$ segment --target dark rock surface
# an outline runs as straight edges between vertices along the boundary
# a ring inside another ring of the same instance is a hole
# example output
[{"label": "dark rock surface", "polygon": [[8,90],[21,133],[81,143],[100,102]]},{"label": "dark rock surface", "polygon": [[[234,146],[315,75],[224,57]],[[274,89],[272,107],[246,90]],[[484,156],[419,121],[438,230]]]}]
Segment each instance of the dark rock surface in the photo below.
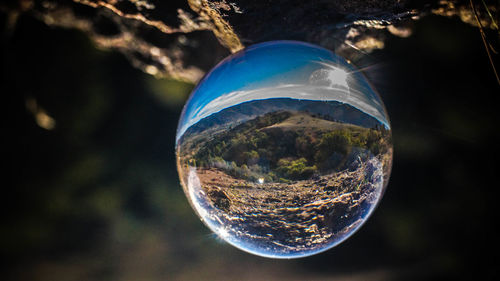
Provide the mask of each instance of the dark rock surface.
[{"label": "dark rock surface", "polygon": [[[70,1],[48,0],[18,0],[0,4],[0,9],[7,12],[11,29],[15,28],[16,19],[24,13],[33,16],[51,26],[80,29],[92,39],[99,48],[118,50],[125,55],[133,65],[154,76],[171,78],[195,83],[212,67],[231,52],[235,52],[251,44],[264,41],[284,39],[306,41],[328,48],[353,61],[373,50],[384,48],[385,37],[393,35],[407,38],[412,32],[412,22],[425,14],[432,13],[444,16],[458,16],[465,22],[477,25],[470,8],[469,1],[459,0],[383,0],[319,0],[311,1],[287,0],[171,0],[167,1],[147,0],[76,0]],[[478,9],[482,24],[487,28],[494,28],[494,24],[484,9]],[[491,3],[490,11],[496,12],[496,7]]]}]

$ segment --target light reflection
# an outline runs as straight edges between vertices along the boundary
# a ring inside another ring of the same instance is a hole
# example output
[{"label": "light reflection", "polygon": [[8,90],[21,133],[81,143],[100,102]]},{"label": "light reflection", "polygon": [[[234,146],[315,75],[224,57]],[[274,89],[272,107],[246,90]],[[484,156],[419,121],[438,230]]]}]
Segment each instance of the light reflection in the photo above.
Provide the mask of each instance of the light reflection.
[{"label": "light reflection", "polygon": [[48,114],[45,109],[42,108],[33,97],[28,97],[25,102],[26,109],[32,114],[34,118],[37,125],[42,128],[46,130],[51,130],[55,129],[56,125],[56,123],[55,119]]}]

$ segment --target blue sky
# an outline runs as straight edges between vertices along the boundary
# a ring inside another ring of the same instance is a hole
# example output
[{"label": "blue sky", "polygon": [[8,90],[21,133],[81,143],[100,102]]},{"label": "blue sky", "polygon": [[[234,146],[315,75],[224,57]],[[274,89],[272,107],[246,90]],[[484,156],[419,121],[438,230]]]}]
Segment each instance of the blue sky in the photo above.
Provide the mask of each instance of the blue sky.
[{"label": "blue sky", "polygon": [[[325,49],[306,43],[291,41],[272,41],[251,46],[227,58],[218,64],[211,72],[206,75],[194,90],[184,109],[183,114],[179,123],[178,135],[184,133],[186,129],[203,118],[230,106],[251,100],[275,97],[283,97],[291,86],[300,87],[301,91],[297,98],[312,99],[318,99],[305,92],[309,91],[303,87],[309,85],[309,78],[314,71],[329,65],[341,68],[347,72],[352,72],[350,80],[355,82],[353,86],[361,93],[369,92],[363,103],[373,103],[376,108],[368,111],[379,111],[382,118],[384,114],[383,107],[379,101],[377,95],[372,91],[365,78],[343,59]],[[333,89],[324,89],[320,91],[317,89],[311,92],[326,94],[328,100],[337,100],[338,92],[330,93]],[[232,97],[232,104],[225,97]],[[280,93],[274,89],[284,89]],[[248,94],[240,96],[239,92]],[[255,93],[253,97],[247,93]],[[387,120],[380,121],[388,124]],[[348,100],[339,100],[346,103]],[[215,99],[219,103],[214,103]]]}]

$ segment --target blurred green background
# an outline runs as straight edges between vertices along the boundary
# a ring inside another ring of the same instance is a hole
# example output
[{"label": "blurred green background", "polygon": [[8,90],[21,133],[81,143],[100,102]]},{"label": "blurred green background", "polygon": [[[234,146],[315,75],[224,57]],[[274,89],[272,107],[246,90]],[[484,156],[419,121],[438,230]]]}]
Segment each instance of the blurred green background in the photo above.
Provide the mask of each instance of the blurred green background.
[{"label": "blurred green background", "polygon": [[178,117],[193,85],[169,80],[156,79],[136,69],[119,53],[96,49],[86,36],[76,31],[50,28],[28,16],[21,16],[14,31],[7,29],[5,14],[0,14],[2,29],[2,78],[1,83],[4,174],[1,199],[2,217],[0,232],[1,280],[395,280],[496,280],[499,276],[498,227],[498,161],[499,123],[497,98],[500,93],[486,55],[478,30],[455,19],[427,17],[417,22],[413,36],[406,39],[390,37],[384,49],[375,52],[369,57],[375,61],[366,73],[385,101],[392,122],[395,151],[393,173],[385,196],[369,221],[352,237],[334,249],[312,257],[293,260],[274,260],[253,256],[231,247],[218,239],[195,216],[180,187],[175,166],[174,143]]}]

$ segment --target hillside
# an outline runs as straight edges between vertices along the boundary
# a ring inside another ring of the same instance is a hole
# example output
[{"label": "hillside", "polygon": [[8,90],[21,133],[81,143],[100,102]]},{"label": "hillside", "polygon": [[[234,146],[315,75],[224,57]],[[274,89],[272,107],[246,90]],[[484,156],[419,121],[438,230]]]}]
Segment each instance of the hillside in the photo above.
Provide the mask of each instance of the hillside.
[{"label": "hillside", "polygon": [[359,129],[363,129],[358,126],[354,125],[344,124],[311,116],[310,114],[303,112],[296,112],[286,119],[279,123],[274,124],[260,130],[267,131],[272,131],[277,129],[282,132],[291,131],[311,132],[314,131],[329,131],[333,129],[340,129],[348,127],[352,129],[358,128]]},{"label": "hillside", "polygon": [[227,128],[216,133],[210,130],[206,130],[189,138],[184,138],[180,146],[179,154],[184,163],[202,167],[218,167],[237,177],[252,179],[264,178],[268,181],[276,181],[304,179],[315,174],[329,173],[347,168],[360,158],[364,158],[381,153],[387,149],[389,141],[387,132],[381,129],[368,129],[360,126],[323,119],[321,115],[303,111],[274,111],[240,123],[236,126]]},{"label": "hillside", "polygon": [[240,123],[271,112],[282,111],[302,111],[321,116],[322,119],[356,125],[366,128],[373,128],[380,125],[379,121],[350,105],[334,101],[323,101],[301,100],[286,98],[273,98],[271,99],[250,101],[227,108],[204,118],[186,130],[181,139],[203,132],[208,129],[223,126],[225,127],[234,126]]}]

